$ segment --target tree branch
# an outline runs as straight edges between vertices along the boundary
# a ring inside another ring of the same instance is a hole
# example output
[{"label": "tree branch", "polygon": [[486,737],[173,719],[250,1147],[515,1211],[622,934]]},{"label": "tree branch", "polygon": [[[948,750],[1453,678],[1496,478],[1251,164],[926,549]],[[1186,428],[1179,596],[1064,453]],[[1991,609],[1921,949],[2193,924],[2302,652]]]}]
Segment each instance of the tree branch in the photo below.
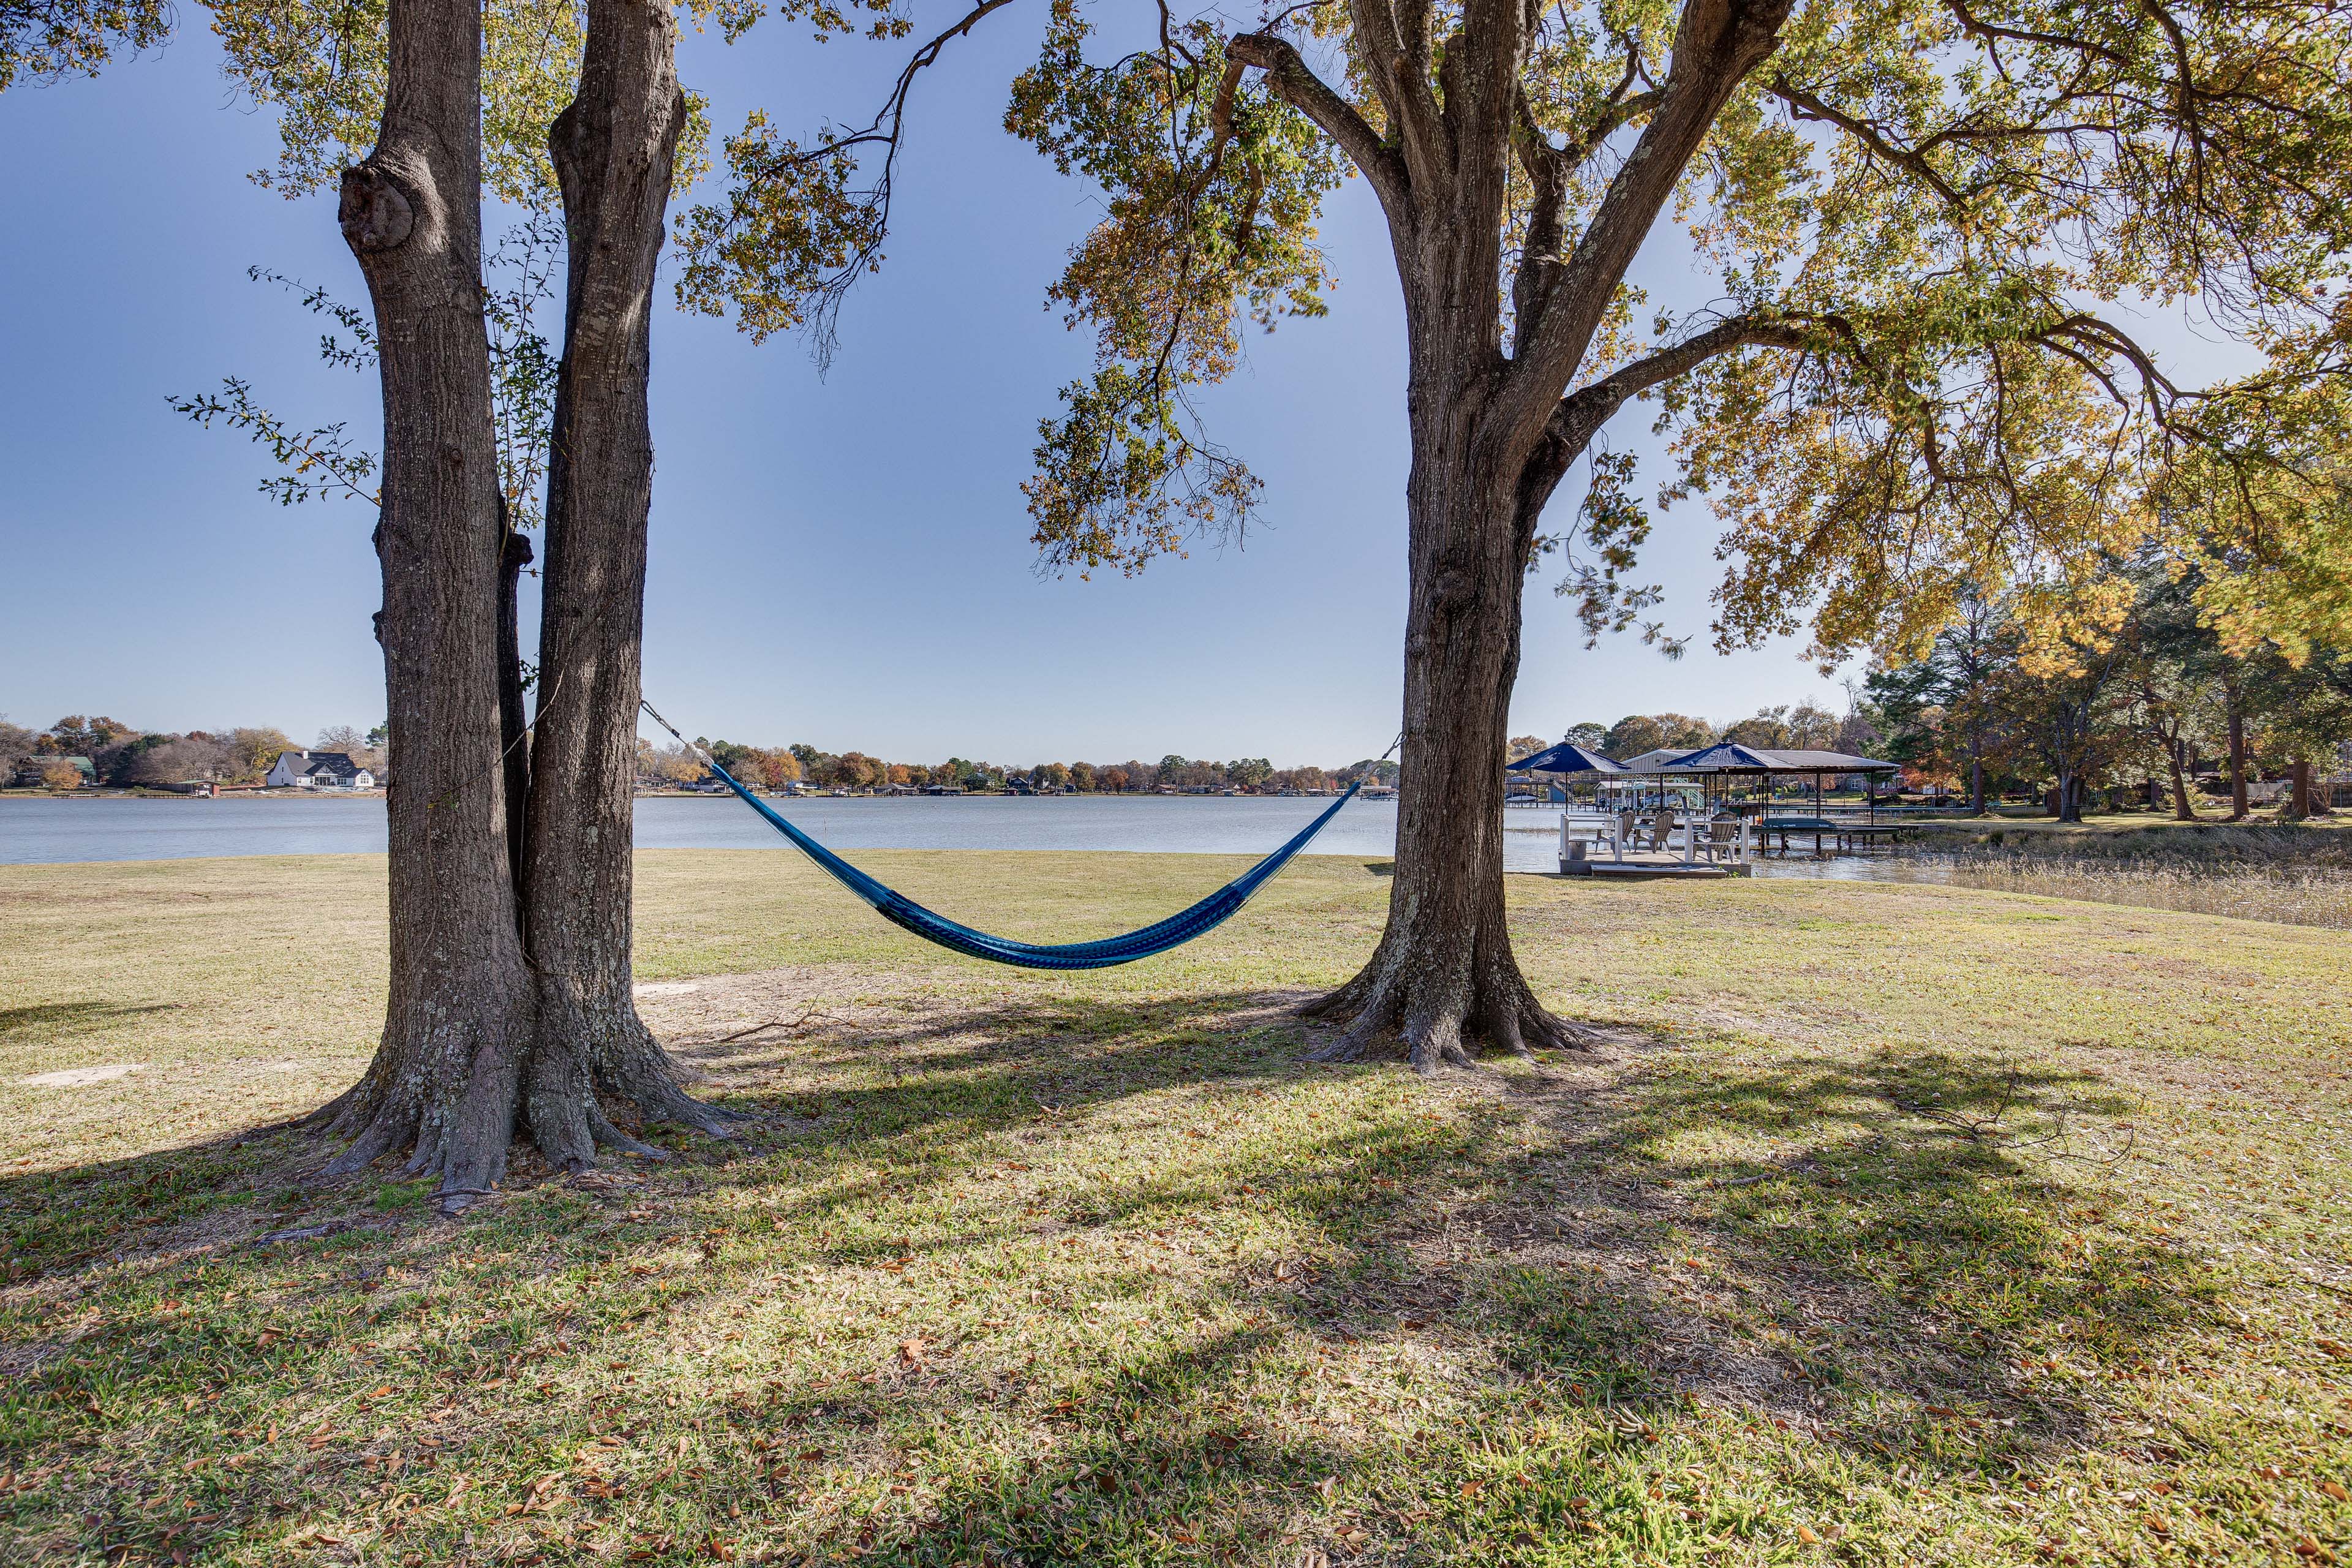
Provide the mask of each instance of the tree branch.
[{"label": "tree branch", "polygon": [[1567,162],[1559,151],[1550,146],[1522,89],[1517,96],[1513,144],[1531,187],[1528,219],[1517,271],[1513,282],[1514,332],[1524,335],[1535,331],[1561,264],[1562,216],[1568,177]]},{"label": "tree branch", "polygon": [[1227,58],[1264,71],[1269,87],[1332,138],[1362,172],[1391,215],[1400,214],[1411,186],[1402,159],[1340,95],[1313,73],[1290,42],[1267,34],[1241,34],[1227,42]]},{"label": "tree branch", "polygon": [[1591,157],[1612,134],[1633,119],[1654,109],[1662,95],[1656,89],[1628,93],[1640,76],[1639,41],[1628,42],[1626,70],[1602,108],[1566,147],[1555,149],[1536,120],[1523,88],[1517,95],[1513,144],[1532,187],[1528,225],[1513,288],[1514,332],[1521,337],[1534,332],[1563,265],[1561,224],[1568,182],[1573,172]]},{"label": "tree branch", "polygon": [[1195,199],[1206,192],[1221,168],[1224,151],[1231,140],[1234,129],[1234,110],[1238,89],[1246,67],[1240,59],[1228,58],[1210,111],[1211,144],[1202,169],[1192,184],[1190,194]]},{"label": "tree branch", "polygon": [[1828,122],[1844,131],[1867,150],[1884,161],[1904,168],[1923,180],[1955,209],[1966,209],[1967,200],[1936,171],[1922,151],[1902,147],[1887,140],[1876,126],[1832,105],[1809,89],[1797,87],[1784,76],[1775,74],[1768,89],[1795,111],[1797,117]]},{"label": "tree branch", "polygon": [[[1373,89],[1391,126],[1391,143],[1401,151],[1415,181],[1426,186],[1433,184],[1449,160],[1450,138],[1444,117],[1431,84],[1431,27],[1433,7],[1430,0],[1348,0],[1351,32],[1364,50]],[[1271,27],[1261,29],[1261,35],[1271,36]]]},{"label": "tree branch", "polygon": [[1560,399],[1555,405],[1536,448],[1523,467],[1520,491],[1522,512],[1531,501],[1538,513],[1569,468],[1602,427],[1627,401],[1692,371],[1709,359],[1741,347],[1765,346],[1801,349],[1821,342],[1822,329],[1790,320],[1736,316],[1621,367]]},{"label": "tree branch", "polygon": [[[807,150],[797,149],[772,160],[751,175],[750,184],[775,181],[794,171],[839,160],[857,146],[880,145],[885,149],[879,172],[861,200],[870,216],[848,258],[809,292],[820,302],[812,316],[819,363],[830,360],[832,316],[853,281],[876,265],[889,228],[896,163],[902,147],[908,102],[919,74],[939,60],[947,44],[972,30],[982,19],[1013,2],[1010,0],[977,0],[964,16],[914,51],[899,73],[885,100],[868,127]],[[745,200],[740,192],[734,200],[738,214]]]},{"label": "tree branch", "polygon": [[1511,374],[1514,391],[1499,413],[1520,436],[1507,444],[1523,452],[1540,434],[1552,403],[1578,369],[1622,278],[1723,107],[1744,78],[1777,48],[1779,29],[1791,9],[1791,0],[1687,0],[1676,36],[1668,74],[1646,128],[1613,179],[1560,276],[1552,304],[1531,338],[1521,340]]},{"label": "tree branch", "polygon": [[1570,171],[1586,163],[1618,129],[1656,108],[1664,94],[1658,89],[1652,89],[1612,100],[1559,155]]}]

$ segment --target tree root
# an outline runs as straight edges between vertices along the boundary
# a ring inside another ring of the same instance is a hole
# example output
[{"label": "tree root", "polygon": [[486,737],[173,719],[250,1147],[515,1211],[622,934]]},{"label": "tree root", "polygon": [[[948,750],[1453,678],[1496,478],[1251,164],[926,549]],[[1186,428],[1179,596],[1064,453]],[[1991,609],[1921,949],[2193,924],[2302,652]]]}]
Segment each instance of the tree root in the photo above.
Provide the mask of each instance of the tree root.
[{"label": "tree root", "polygon": [[543,1011],[521,1050],[502,1040],[467,1040],[461,1051],[446,1039],[387,1042],[360,1082],[300,1123],[328,1140],[347,1141],[319,1172],[324,1181],[352,1176],[404,1148],[403,1176],[435,1178],[436,1205],[453,1215],[483,1200],[504,1178],[514,1140],[527,1135],[551,1168],[573,1173],[594,1167],[600,1150],[648,1161],[669,1160],[672,1154],[616,1125],[612,1109],[625,1107],[651,1122],[675,1123],[713,1138],[730,1139],[747,1116],[698,1101],[679,1086],[669,1057],[631,1008],[619,1017]]},{"label": "tree root", "polygon": [[1412,965],[1392,954],[1387,942],[1370,963],[1343,986],[1298,1006],[1298,1016],[1344,1023],[1341,1032],[1307,1053],[1307,1060],[1330,1065],[1402,1058],[1424,1075],[1450,1068],[1475,1070],[1475,1041],[1529,1060],[1537,1048],[1589,1052],[1603,1044],[1599,1032],[1555,1016],[1538,1000],[1506,948],[1483,963]]}]

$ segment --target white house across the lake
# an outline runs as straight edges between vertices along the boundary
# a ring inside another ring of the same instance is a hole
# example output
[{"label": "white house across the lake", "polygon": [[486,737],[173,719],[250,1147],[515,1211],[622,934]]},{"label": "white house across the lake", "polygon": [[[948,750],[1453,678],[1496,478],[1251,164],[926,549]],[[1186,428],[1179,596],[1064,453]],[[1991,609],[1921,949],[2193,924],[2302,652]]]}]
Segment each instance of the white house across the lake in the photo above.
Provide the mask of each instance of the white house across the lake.
[{"label": "white house across the lake", "polygon": [[264,781],[268,787],[292,787],[333,790],[362,790],[374,787],[375,780],[371,771],[356,763],[346,752],[288,751],[281,752]]}]

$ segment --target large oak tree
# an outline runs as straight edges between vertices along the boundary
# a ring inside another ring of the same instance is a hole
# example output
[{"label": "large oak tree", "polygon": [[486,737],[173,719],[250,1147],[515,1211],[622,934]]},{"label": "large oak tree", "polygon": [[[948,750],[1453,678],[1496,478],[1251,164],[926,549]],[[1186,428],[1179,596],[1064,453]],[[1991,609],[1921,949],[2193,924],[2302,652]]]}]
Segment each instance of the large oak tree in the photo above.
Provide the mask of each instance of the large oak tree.
[{"label": "large oak tree", "polygon": [[[392,995],[380,1047],[362,1080],[316,1120],[346,1144],[328,1168],[346,1171],[395,1152],[457,1206],[497,1184],[519,1133],[560,1169],[585,1166],[600,1146],[657,1153],[620,1123],[634,1117],[724,1133],[730,1117],[692,1099],[632,1003],[631,823],[653,457],[647,408],[655,272],[675,182],[696,160],[699,110],[677,80],[677,14],[636,0],[501,0],[488,6],[415,0],[371,8],[223,0],[214,14],[236,78],[256,100],[280,109],[284,153],[267,179],[295,195],[334,181],[342,232],[368,283],[373,319],[359,335],[381,376],[384,419],[376,542],[385,588],[378,619],[395,755],[390,792]],[[537,374],[529,357],[530,287],[494,294],[484,288],[485,194],[520,211],[561,210],[562,353],[548,379],[541,637],[526,700],[517,581],[535,554],[521,531],[537,506],[538,462],[511,457],[539,442]],[[316,452],[231,385],[231,396],[190,410],[229,414],[299,466]],[[852,26],[837,8],[786,5],[828,32]],[[346,493],[373,463],[323,466]],[[761,14],[738,5],[718,10],[731,35]]]},{"label": "large oak tree", "polygon": [[[1655,598],[1632,574],[1650,523],[1623,457],[1596,445],[1627,402],[1654,395],[1678,442],[1675,493],[1705,492],[1723,515],[1717,637],[1733,645],[1811,625],[1819,654],[1919,647],[1972,596],[2082,576],[2146,531],[2149,478],[2190,451],[2241,471],[2248,455],[2217,410],[2279,396],[2340,366],[2327,290],[2343,285],[2352,146],[2352,16],[2325,0],[1874,0],[1860,6],[1794,0],[1307,0],[1238,29],[1216,14],[1104,15],[1108,46],[1082,0],[1052,0],[1038,62],[1014,83],[1007,126],[1108,192],[1108,216],[1077,243],[1053,297],[1098,336],[1098,368],[1045,424],[1029,490],[1039,546],[1055,565],[1132,569],[1202,530],[1233,529],[1255,504],[1255,479],[1201,429],[1198,395],[1234,368],[1244,319],[1319,313],[1326,272],[1313,222],[1348,172],[1379,202],[1404,301],[1410,605],[1403,637],[1403,765],[1396,872],[1386,935],[1361,974],[1308,1009],[1349,1025],[1322,1054],[1345,1059],[1400,1040],[1418,1065],[1466,1061],[1473,1036],[1512,1049],[1583,1038],[1535,998],[1514,961],[1502,894],[1500,767],[1528,572],[1554,549],[1590,627],[1628,626]],[[684,218],[687,298],[765,333],[809,308],[808,247],[850,236],[854,256],[814,288],[819,312],[879,257],[914,88],[954,38],[1013,0],[981,0],[916,52],[874,120],[794,142],[758,121],[727,142],[730,192]],[[2185,387],[2125,324],[2147,306],[2194,308],[2276,362],[2236,387]],[[1656,310],[1628,277],[1656,237],[1685,249],[1696,282]],[[1573,520],[1547,524],[1547,506],[1580,460],[1589,475]],[[855,190],[819,177],[845,164],[860,170]]]}]

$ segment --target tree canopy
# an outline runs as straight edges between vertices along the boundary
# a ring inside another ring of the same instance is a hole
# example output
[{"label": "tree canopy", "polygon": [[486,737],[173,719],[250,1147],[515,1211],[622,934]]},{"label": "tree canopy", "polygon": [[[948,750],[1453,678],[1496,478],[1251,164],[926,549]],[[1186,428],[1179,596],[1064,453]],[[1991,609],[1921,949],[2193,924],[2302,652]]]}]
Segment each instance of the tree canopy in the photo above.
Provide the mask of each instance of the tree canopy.
[{"label": "tree canopy", "polygon": [[[1493,230],[1458,278],[1459,310],[1489,319],[1515,435],[1599,424],[1633,395],[1658,392],[1679,465],[1666,499],[1705,492],[1723,517],[1717,640],[1737,646],[1808,626],[1824,659],[1874,647],[1919,653],[1970,595],[2082,573],[2150,531],[2165,481],[2198,473],[2230,536],[2263,535],[2268,584],[2215,603],[2282,611],[2315,574],[2340,583],[2344,509],[2274,479],[2279,410],[2320,436],[2342,368],[2352,100],[2342,89],[2352,14],[2324,0],[2175,6],[2148,0],[1884,0],[1860,6],[1621,2],[1537,7],[1373,0],[1287,7],[1259,32],[1162,8],[1155,37],[1130,39],[1099,7],[1055,0],[1034,64],[1013,83],[1005,126],[1109,198],[1050,293],[1071,324],[1096,334],[1097,367],[1044,424],[1028,492],[1038,545],[1054,566],[1132,570],[1200,532],[1244,525],[1258,482],[1203,426],[1197,397],[1234,370],[1244,324],[1320,313],[1330,276],[1315,228],[1329,194],[1358,174],[1400,226],[1470,185]],[[879,257],[909,98],[923,68],[1006,0],[981,0],[914,56],[874,121],[797,144],[758,121],[727,141],[728,193],[684,216],[684,298],[762,333],[808,321]],[[1623,458],[1598,449],[1576,518],[1547,536],[1591,626],[1625,626],[1654,598],[1632,574],[1650,521]],[[2188,385],[2130,328],[2146,311],[2195,311],[2259,353],[2262,369],[2224,384]],[[1653,225],[1638,187],[1661,158],[1679,168],[1671,196],[1696,265],[1685,297],[1654,303],[1617,278]],[[1608,284],[1599,302],[1569,300],[1591,278]]]},{"label": "tree canopy", "polygon": [[133,53],[161,45],[169,34],[173,11],[165,0],[0,0],[0,91],[22,80],[54,81],[67,77],[92,75],[121,53]]}]

